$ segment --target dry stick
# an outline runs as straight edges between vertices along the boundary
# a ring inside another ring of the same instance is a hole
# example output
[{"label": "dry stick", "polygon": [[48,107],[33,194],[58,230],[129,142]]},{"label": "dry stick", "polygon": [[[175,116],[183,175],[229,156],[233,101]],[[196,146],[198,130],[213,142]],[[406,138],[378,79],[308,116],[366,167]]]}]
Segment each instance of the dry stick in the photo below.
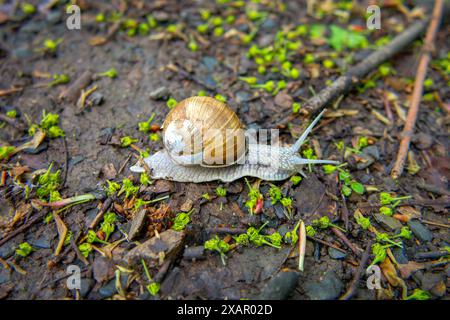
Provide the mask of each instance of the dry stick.
[{"label": "dry stick", "polygon": [[39,221],[46,215],[48,211],[47,210],[43,210],[34,215],[30,220],[29,218],[28,222],[15,230],[11,232],[2,239],[0,241],[0,246],[1,246],[11,239],[29,228]]},{"label": "dry stick", "polygon": [[339,237],[345,245],[347,245],[349,249],[350,249],[358,256],[360,255],[363,250],[356,245],[351,242],[338,228],[332,227],[331,229],[335,235]]},{"label": "dry stick", "polygon": [[422,52],[417,70],[411,104],[408,113],[406,122],[402,134],[402,139],[401,139],[396,161],[392,170],[391,175],[393,179],[397,179],[402,174],[406,157],[408,152],[412,134],[413,134],[423,90],[423,83],[425,79],[428,65],[431,58],[431,52],[434,46],[434,42],[439,26],[443,10],[443,0],[436,0],[432,15],[431,21],[426,34],[425,41],[423,45]]},{"label": "dry stick", "polygon": [[65,90],[59,95],[59,99],[64,100],[66,100],[70,102],[76,102],[82,90],[83,89],[88,86],[91,82],[93,77],[93,75],[92,71],[88,70],[86,70]]},{"label": "dry stick", "polygon": [[104,202],[100,210],[94,219],[89,226],[89,229],[94,229],[95,227],[100,221],[103,217],[106,211],[109,210],[109,209],[113,203],[113,199],[110,197],[108,197]]},{"label": "dry stick", "polygon": [[[355,84],[365,77],[370,72],[382,63],[401,51],[406,46],[419,36],[425,29],[429,20],[428,18],[417,22],[411,26],[399,35],[394,38],[390,43],[371,54],[365,59],[353,67],[350,68],[345,75],[339,77],[332,85],[325,88],[306,102],[303,108],[313,115],[318,112],[329,103],[346,92]],[[280,125],[285,125],[296,116],[291,114],[291,110],[287,110],[281,114],[283,118],[277,123]]]},{"label": "dry stick", "polygon": [[371,242],[370,240],[366,247],[365,251],[360,261],[359,265],[352,281],[349,288],[339,299],[340,300],[348,300],[352,297],[355,292],[357,288],[358,283],[361,277],[362,272],[364,269],[370,256]]}]

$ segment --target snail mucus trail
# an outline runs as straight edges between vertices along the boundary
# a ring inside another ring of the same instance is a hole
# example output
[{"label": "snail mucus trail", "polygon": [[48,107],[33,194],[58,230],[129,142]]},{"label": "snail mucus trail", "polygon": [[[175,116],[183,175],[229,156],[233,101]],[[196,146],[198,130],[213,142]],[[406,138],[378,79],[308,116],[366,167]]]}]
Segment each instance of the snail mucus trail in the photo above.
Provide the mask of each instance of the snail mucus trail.
[{"label": "snail mucus trail", "polygon": [[[247,144],[244,128],[234,111],[225,104],[210,97],[190,97],[178,103],[168,114],[163,124],[163,139],[164,149],[144,159],[147,166],[151,169],[150,176],[154,179],[162,179],[181,182],[192,182],[197,183],[218,180],[225,182],[230,182],[246,176],[258,178],[269,181],[284,180],[295,174],[302,173],[302,167],[306,164],[337,164],[338,161],[309,159],[302,158],[299,154],[299,150],[304,141],[324,112],[320,113],[302,134],[296,142],[290,146],[257,143],[252,138]],[[145,172],[145,168],[138,163],[130,168],[133,172]]]}]

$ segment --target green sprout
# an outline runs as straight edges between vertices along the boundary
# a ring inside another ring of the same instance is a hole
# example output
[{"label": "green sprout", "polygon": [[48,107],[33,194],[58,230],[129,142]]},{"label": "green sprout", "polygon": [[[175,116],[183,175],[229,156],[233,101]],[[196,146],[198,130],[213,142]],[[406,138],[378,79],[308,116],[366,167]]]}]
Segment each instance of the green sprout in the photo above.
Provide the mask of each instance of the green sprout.
[{"label": "green sprout", "polygon": [[177,101],[173,98],[171,96],[171,99],[170,97],[166,103],[167,107],[171,109],[176,105],[177,105]]},{"label": "green sprout", "polygon": [[402,238],[408,240],[410,240],[412,238],[412,234],[411,230],[407,227],[402,227],[400,233],[393,236],[391,237],[394,238]]},{"label": "green sprout", "polygon": [[384,215],[388,216],[392,216],[393,215],[393,211],[392,208],[391,208],[387,206],[383,206],[379,208],[379,212]]},{"label": "green sprout", "polygon": [[224,28],[222,27],[217,27],[213,29],[213,34],[215,37],[219,37],[223,35],[224,31]]},{"label": "green sprout", "polygon": [[116,69],[114,68],[107,69],[109,70],[97,74],[98,76],[103,77],[116,78],[118,75],[118,73]]},{"label": "green sprout", "polygon": [[93,249],[90,243],[86,242],[79,245],[78,248],[81,254],[86,258],[90,255],[89,254],[92,250]]},{"label": "green sprout", "polygon": [[392,197],[389,193],[385,192],[381,192],[380,195],[380,203],[383,205],[388,205],[392,204],[393,207],[396,207],[401,201],[402,200],[411,198],[411,196],[396,197]]},{"label": "green sprout", "polygon": [[140,183],[145,186],[149,185],[152,182],[150,178],[147,173],[143,172],[142,174],[141,172],[140,179]]},{"label": "green sprout", "polygon": [[210,200],[210,196],[209,193],[205,192],[207,193],[202,194],[202,198],[203,198],[209,201]]},{"label": "green sprout", "polygon": [[100,13],[95,16],[95,20],[97,23],[101,23],[106,21],[106,16],[102,13]]},{"label": "green sprout", "polygon": [[269,197],[270,195],[272,205],[276,204],[276,203],[282,199],[282,193],[280,189],[274,185],[271,185],[271,187],[269,190]]},{"label": "green sprout", "polygon": [[158,133],[154,132],[155,133],[151,133],[149,136],[150,141],[154,141],[155,142],[160,140],[160,135],[159,137]]},{"label": "green sprout", "polygon": [[376,234],[376,240],[379,242],[386,242],[392,245],[402,248],[402,246],[401,242],[396,242],[390,239],[388,234],[386,233],[381,233],[381,232]]},{"label": "green sprout", "polygon": [[121,189],[121,187],[119,183],[112,181],[106,180],[106,181],[108,185],[107,190],[107,195],[110,196],[114,195],[115,193]]},{"label": "green sprout", "polygon": [[208,31],[209,27],[209,24],[201,24],[197,26],[197,30],[199,33],[204,34]]},{"label": "green sprout", "polygon": [[300,103],[296,102],[295,101],[292,105],[292,112],[294,113],[298,113],[300,111],[301,105]]},{"label": "green sprout", "polygon": [[115,228],[114,225],[114,224],[117,219],[116,213],[108,212],[104,215],[103,221],[99,229],[105,233],[105,240],[108,241],[110,234],[112,234],[113,233]]},{"label": "green sprout", "polygon": [[0,149],[0,160],[2,160],[9,159],[11,155],[15,154],[16,148],[12,146],[1,146]]},{"label": "green sprout", "polygon": [[21,5],[21,9],[23,13],[27,15],[31,15],[35,13],[36,11],[36,10],[35,6],[29,3],[22,3]]},{"label": "green sprout", "polygon": [[48,87],[51,87],[56,86],[62,84],[66,84],[70,82],[70,78],[68,75],[64,74],[54,74],[53,77],[53,81],[48,84]]},{"label": "green sprout", "polygon": [[103,240],[98,237],[95,231],[91,230],[88,231],[87,239],[86,241],[91,244],[96,242],[104,244],[109,244],[108,242]]},{"label": "green sprout", "polygon": [[326,229],[330,227],[334,227],[344,232],[346,232],[346,230],[332,223],[331,222],[329,217],[328,216],[324,216],[319,219],[312,220],[312,225],[321,229]]},{"label": "green sprout", "polygon": [[204,243],[204,248],[207,250],[213,251],[217,251],[219,254],[223,265],[227,265],[225,261],[226,257],[225,253],[229,251],[230,249],[230,245],[224,241],[222,240],[216,235],[215,237],[208,240]]},{"label": "green sprout", "polygon": [[48,129],[48,134],[49,138],[54,138],[63,137],[65,136],[65,132],[58,126],[53,126]]},{"label": "green sprout", "polygon": [[302,180],[302,177],[300,176],[294,175],[296,176],[292,176],[290,179],[290,180],[294,186],[298,185]]},{"label": "green sprout", "polygon": [[255,77],[239,77],[240,80],[245,82],[250,85],[258,84],[257,83],[257,78]]},{"label": "green sprout", "polygon": [[157,295],[160,289],[160,285],[151,278],[149,271],[145,262],[144,259],[141,259],[141,262],[143,266],[144,270],[150,284],[146,286],[146,288],[150,295],[155,296]]},{"label": "green sprout", "polygon": [[280,200],[280,201],[284,208],[285,207],[287,209],[288,213],[288,217],[289,219],[292,215],[292,198],[288,197],[285,197]]},{"label": "green sprout", "polygon": [[249,189],[249,193],[248,194],[249,199],[250,200],[246,201],[245,206],[248,208],[250,215],[253,215],[253,210],[254,210],[256,206],[258,201],[262,200],[263,197],[257,188],[252,187],[246,178],[245,179],[246,183]]},{"label": "green sprout", "polygon": [[135,195],[139,190],[139,186],[134,186],[131,180],[127,178],[126,178],[122,180],[122,186],[118,194],[119,197],[124,191],[125,193],[125,199],[126,199],[131,195]]},{"label": "green sprout", "polygon": [[259,88],[263,89],[268,92],[271,93],[274,91],[275,87],[275,82],[271,80],[270,80],[262,84],[257,84],[250,86],[253,88]]},{"label": "green sprout", "polygon": [[16,118],[17,116],[17,110],[13,109],[6,112],[7,117],[12,118]]},{"label": "green sprout", "polygon": [[244,246],[248,246],[250,244],[248,235],[245,233],[241,234],[237,236],[234,236],[233,238],[236,242],[237,243]]},{"label": "green sprout", "polygon": [[193,37],[190,37],[188,44],[188,48],[193,52],[194,52],[198,51],[199,47],[197,43],[194,39]]},{"label": "green sprout", "polygon": [[306,233],[308,237],[314,237],[316,233],[316,231],[313,226],[306,226]]},{"label": "green sprout", "polygon": [[147,23],[143,22],[141,23],[139,23],[138,30],[140,35],[146,35],[148,34],[150,30],[150,26]]},{"label": "green sprout", "polygon": [[365,217],[361,215],[355,216],[356,221],[358,225],[360,225],[362,229],[367,230],[371,225],[370,219]]},{"label": "green sprout", "polygon": [[378,263],[380,263],[384,261],[386,257],[387,254],[386,251],[387,246],[384,246],[378,243],[376,243],[372,245],[372,252],[374,255],[374,259],[372,262],[369,266],[370,267]]},{"label": "green sprout", "polygon": [[312,54],[309,53],[304,56],[303,61],[306,64],[310,64],[314,62],[315,60],[315,58],[313,54]]},{"label": "green sprout", "polygon": [[[305,158],[308,159],[317,159],[317,156],[313,154],[315,153],[311,147],[307,147],[302,153]],[[312,164],[310,163],[308,163],[308,166],[309,172],[312,172]]]},{"label": "green sprout", "polygon": [[70,245],[71,239],[73,235],[72,231],[68,231],[65,237],[63,245],[66,246]]},{"label": "green sprout", "polygon": [[158,202],[166,199],[170,197],[168,196],[169,195],[165,196],[151,200],[147,201],[144,200],[139,198],[135,200],[134,207],[135,210],[139,209],[141,206],[150,204]]},{"label": "green sprout", "polygon": [[225,197],[227,195],[227,191],[226,189],[221,187],[217,187],[215,191],[216,195],[220,197]]},{"label": "green sprout", "polygon": [[219,94],[216,94],[214,97],[215,99],[221,102],[225,103],[227,100],[228,99],[224,96]]},{"label": "green sprout", "polygon": [[15,251],[16,255],[18,255],[22,257],[27,257],[33,251],[34,251],[33,247],[28,243],[26,242],[22,242],[24,243],[19,244],[19,246]]},{"label": "green sprout", "polygon": [[[272,240],[266,236],[261,235],[260,232],[267,224],[269,222],[265,222],[259,229],[257,229],[253,227],[248,228],[246,233],[248,237],[250,242],[257,246],[260,246],[264,244],[267,245],[271,246],[275,248],[280,249],[281,239],[279,244],[267,241],[267,239]],[[276,243],[282,237],[280,236],[275,236]]]},{"label": "green sprout", "polygon": [[298,240],[298,233],[297,231],[300,225],[301,221],[299,221],[295,226],[292,231],[287,231],[284,237],[284,241],[285,243],[294,245]]},{"label": "green sprout", "polygon": [[200,15],[203,20],[208,20],[211,16],[211,12],[209,10],[205,9],[200,9],[199,11]]},{"label": "green sprout", "polygon": [[136,139],[129,136],[124,136],[126,137],[122,137],[120,141],[121,143],[121,147],[127,147],[131,145],[131,144],[139,141],[139,139]]},{"label": "green sprout", "polygon": [[60,181],[60,170],[58,170],[54,173],[51,173],[51,168],[52,170],[53,163],[52,163],[44,174],[40,175],[38,179],[38,186],[39,186],[36,191],[36,194],[41,200],[50,196],[52,192],[56,191],[58,189]]},{"label": "green sprout", "polygon": [[322,64],[324,67],[324,68],[328,69],[332,69],[334,67],[334,63],[333,61],[329,59],[325,59],[322,63]]},{"label": "green sprout", "polygon": [[190,221],[190,216],[194,210],[195,209],[191,209],[190,211],[186,213],[184,212],[178,213],[174,220],[174,225],[173,223],[172,229],[176,231],[180,231],[184,230],[187,225]]},{"label": "green sprout", "polygon": [[147,24],[153,29],[157,27],[157,21],[152,15],[148,15],[146,19],[147,20]]},{"label": "green sprout", "polygon": [[63,40],[64,39],[60,38],[56,40],[48,39],[44,40],[43,47],[44,48],[43,50],[51,53],[55,53],[59,45]]},{"label": "green sprout", "polygon": [[415,289],[414,289],[413,293],[405,298],[405,300],[429,300],[431,297],[431,295],[427,292],[421,289],[417,289],[419,288]]}]

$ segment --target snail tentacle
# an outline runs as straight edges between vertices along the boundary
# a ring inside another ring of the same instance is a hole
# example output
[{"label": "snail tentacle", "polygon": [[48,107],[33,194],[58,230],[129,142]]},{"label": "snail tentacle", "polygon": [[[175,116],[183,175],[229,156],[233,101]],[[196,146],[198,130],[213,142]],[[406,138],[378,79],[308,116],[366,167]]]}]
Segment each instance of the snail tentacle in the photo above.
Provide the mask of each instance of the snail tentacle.
[{"label": "snail tentacle", "polygon": [[298,152],[300,149],[300,148],[306,139],[309,134],[320,119],[325,112],[326,110],[325,108],[312,122],[302,134],[296,142],[291,146],[291,150],[294,152]]}]

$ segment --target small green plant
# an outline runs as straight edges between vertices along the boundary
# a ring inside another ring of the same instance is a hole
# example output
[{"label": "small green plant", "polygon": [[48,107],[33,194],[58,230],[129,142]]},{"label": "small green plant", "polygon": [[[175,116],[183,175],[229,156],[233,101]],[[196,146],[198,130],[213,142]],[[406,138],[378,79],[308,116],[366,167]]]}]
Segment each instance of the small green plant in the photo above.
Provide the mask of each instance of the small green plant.
[{"label": "small green plant", "polygon": [[125,148],[126,147],[127,147],[134,143],[139,141],[139,139],[132,138],[131,136],[124,136],[126,137],[122,137],[120,141],[121,143],[121,147]]},{"label": "small green plant", "polygon": [[53,81],[51,81],[48,85],[48,87],[53,87],[62,84],[66,84],[70,82],[70,78],[68,75],[64,74],[53,74]]},{"label": "small green plant", "polygon": [[285,243],[294,245],[298,240],[298,229],[300,225],[301,221],[299,221],[295,226],[292,231],[287,231],[284,237],[284,241]]},{"label": "small green plant", "polygon": [[[317,157],[314,153],[313,149],[309,147],[307,147],[302,153],[305,158],[308,159],[317,159]],[[312,164],[310,163],[308,163],[308,166],[309,172],[312,172]]]},{"label": "small green plant", "polygon": [[331,223],[330,218],[327,216],[322,216],[322,217],[318,219],[312,220],[312,224],[314,227],[318,227],[320,229],[326,229],[332,227],[334,227],[344,232],[346,232],[346,230],[342,228],[335,224]]},{"label": "small green plant", "polygon": [[168,108],[172,109],[177,103],[177,102],[174,98],[170,97],[172,98],[169,98],[166,104]]},{"label": "small green plant", "polygon": [[245,179],[246,183],[249,189],[249,193],[248,194],[249,200],[246,201],[245,206],[248,208],[250,215],[254,215],[253,214],[257,208],[258,205],[262,205],[263,197],[258,188],[252,187],[246,178]]},{"label": "small green plant", "polygon": [[60,38],[56,40],[48,39],[44,40],[43,46],[43,50],[47,52],[54,53],[55,53],[60,43],[63,41],[62,38]]},{"label": "small green plant", "polygon": [[88,257],[93,248],[92,247],[90,243],[86,242],[84,242],[78,246],[78,248],[81,254],[86,258]]},{"label": "small green plant", "polygon": [[389,235],[386,233],[382,233],[380,232],[376,234],[376,240],[379,242],[385,242],[390,244],[394,246],[396,246],[402,248],[402,246],[401,242],[396,242],[390,239]]},{"label": "small green plant", "polygon": [[153,182],[151,180],[147,173],[144,172],[140,174],[140,183],[145,186],[147,186]]},{"label": "small green plant", "polygon": [[184,212],[178,213],[174,220],[174,225],[173,223],[172,229],[176,231],[180,231],[184,230],[187,225],[190,221],[190,216],[194,210],[195,209],[191,209],[190,211],[186,213]]},{"label": "small green plant", "polygon": [[282,193],[280,189],[276,186],[272,184],[269,190],[269,197],[270,195],[272,205],[274,205],[279,201],[282,199]]},{"label": "small green plant", "polygon": [[104,232],[105,236],[105,240],[108,241],[109,237],[114,231],[115,228],[114,223],[116,222],[117,218],[116,214],[112,212],[108,212],[104,214],[104,216],[103,221],[100,227],[100,230]]},{"label": "small green plant", "polygon": [[50,172],[53,166],[52,162],[49,167],[45,173],[39,176],[38,181],[38,187],[36,191],[36,195],[41,199],[43,199],[48,198],[51,194],[51,193],[56,191],[59,187],[60,181],[60,170],[58,170],[54,173]]},{"label": "small green plant", "polygon": [[145,273],[150,284],[146,286],[146,288],[150,295],[155,296],[157,295],[160,289],[160,285],[151,278],[149,271],[145,262],[144,259],[141,259],[141,262],[143,266]]},{"label": "small green plant", "polygon": [[119,183],[112,181],[106,180],[108,186],[106,191],[108,196],[112,196],[113,195],[121,189],[121,187]]},{"label": "small green plant", "polygon": [[392,208],[391,208],[387,206],[383,206],[379,208],[379,212],[384,215],[388,216],[392,216],[393,215],[393,211]]},{"label": "small green plant", "polygon": [[122,180],[122,186],[118,194],[119,197],[124,191],[125,193],[125,199],[129,198],[129,196],[134,195],[138,192],[139,188],[139,186],[134,186],[131,180],[127,178],[126,178]]},{"label": "small green plant", "polygon": [[415,289],[414,289],[413,293],[405,298],[405,300],[429,300],[431,297],[431,295],[427,292],[421,289],[417,289],[419,288]]},{"label": "small green plant", "polygon": [[36,11],[36,10],[35,6],[29,3],[22,3],[21,5],[21,9],[23,13],[27,15],[31,15],[35,13]]},{"label": "small green plant", "polygon": [[302,180],[302,177],[298,176],[292,176],[290,179],[290,180],[294,186],[298,185]]},{"label": "small green plant", "polygon": [[103,240],[98,237],[96,232],[92,230],[89,230],[88,233],[86,241],[91,244],[96,242],[104,244],[109,244],[108,242]]},{"label": "small green plant", "polygon": [[412,197],[410,196],[396,197],[390,196],[392,195],[386,192],[381,192],[380,195],[380,203],[383,205],[391,205],[395,208],[401,201],[402,200],[409,199]]},{"label": "small green plant", "polygon": [[118,75],[118,73],[116,69],[115,68],[111,68],[106,71],[99,73],[98,74],[99,77],[108,77],[112,79],[116,78]]},{"label": "small green plant", "polygon": [[15,251],[16,255],[18,255],[22,257],[26,257],[34,250],[32,246],[28,243],[26,242],[22,242],[24,243],[19,244],[19,246]]},{"label": "small green plant", "polygon": [[13,109],[6,112],[7,117],[12,118],[16,118],[17,116],[17,110]]},{"label": "small green plant", "polygon": [[230,249],[230,245],[224,241],[222,240],[216,235],[215,237],[211,239],[206,241],[204,244],[204,248],[207,250],[215,251],[219,253],[221,260],[223,265],[226,265],[225,258],[226,260],[226,255],[225,255]]},{"label": "small green plant", "polygon": [[16,148],[12,146],[1,146],[0,149],[0,160],[6,160],[10,158],[10,156],[14,154],[16,150]]}]

